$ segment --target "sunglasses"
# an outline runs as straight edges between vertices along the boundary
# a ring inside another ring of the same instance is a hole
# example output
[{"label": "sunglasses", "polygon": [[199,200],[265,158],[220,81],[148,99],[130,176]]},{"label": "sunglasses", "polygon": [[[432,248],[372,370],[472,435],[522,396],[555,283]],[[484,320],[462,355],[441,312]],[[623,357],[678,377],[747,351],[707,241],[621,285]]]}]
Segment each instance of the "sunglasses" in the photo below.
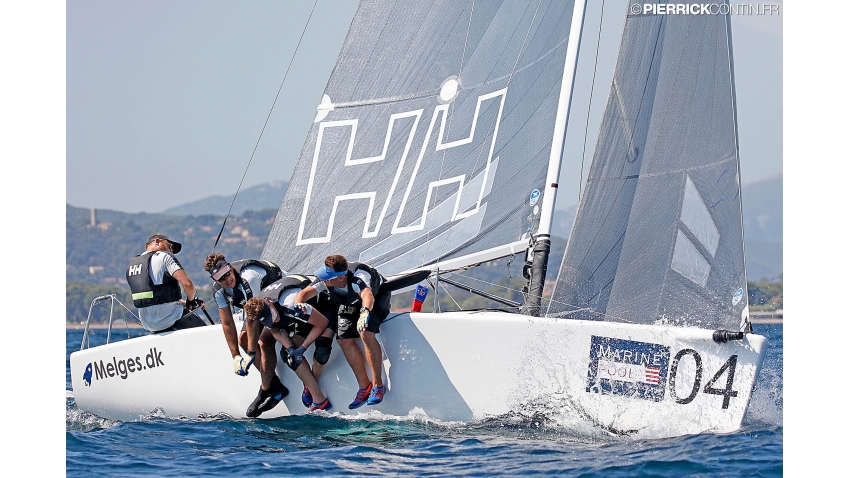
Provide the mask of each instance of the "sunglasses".
[{"label": "sunglasses", "polygon": [[217,281],[220,282],[224,281],[229,278],[232,274],[232,270],[227,272],[218,279]]}]

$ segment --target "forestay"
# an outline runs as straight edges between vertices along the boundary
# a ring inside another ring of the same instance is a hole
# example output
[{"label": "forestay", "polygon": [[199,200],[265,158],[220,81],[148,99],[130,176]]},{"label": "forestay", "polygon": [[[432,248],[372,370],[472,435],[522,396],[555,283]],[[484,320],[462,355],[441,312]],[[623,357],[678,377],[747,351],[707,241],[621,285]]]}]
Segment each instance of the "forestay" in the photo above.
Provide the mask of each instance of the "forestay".
[{"label": "forestay", "polygon": [[[638,15],[627,16],[618,60],[591,167],[548,312],[550,316],[643,323],[658,323],[738,330],[748,309],[744,261],[735,100],[728,15]],[[629,12],[640,11],[630,3]]]},{"label": "forestay", "polygon": [[262,255],[291,271],[311,271],[330,253],[371,264],[387,275],[438,262],[464,264],[524,250],[539,221],[541,195],[544,189],[573,9],[573,1],[549,0],[534,1],[422,2],[378,0],[362,2],[353,20]]}]

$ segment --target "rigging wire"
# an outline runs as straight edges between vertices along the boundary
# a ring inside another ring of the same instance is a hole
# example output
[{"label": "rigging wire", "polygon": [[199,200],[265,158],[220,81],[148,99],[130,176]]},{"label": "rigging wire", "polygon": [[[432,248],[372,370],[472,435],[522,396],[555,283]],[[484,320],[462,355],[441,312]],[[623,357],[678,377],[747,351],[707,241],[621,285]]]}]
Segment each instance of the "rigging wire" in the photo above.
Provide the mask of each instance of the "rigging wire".
[{"label": "rigging wire", "polygon": [[[639,323],[624,317],[615,316],[611,314],[599,312],[586,307],[582,307],[566,302],[557,300],[551,297],[543,297],[542,301],[548,301],[548,305],[557,304],[569,309],[559,313],[569,315],[581,312],[587,313],[595,316],[602,320],[614,320],[627,323]],[[493,283],[486,280],[462,274],[456,271],[452,275],[502,289],[509,292],[522,293],[522,291],[502,284]],[[450,296],[461,311],[463,309],[454,298]],[[448,292],[445,286],[442,286]]]},{"label": "rigging wire", "polygon": [[[526,32],[510,74],[508,76],[505,90],[509,87],[523,53],[524,53],[528,40],[541,6],[542,0],[539,0],[533,16]],[[499,117],[498,111],[489,125],[487,134],[484,137],[474,165],[471,171],[474,171],[477,167],[487,146],[487,141],[493,133],[495,128],[495,124]],[[453,224],[446,233],[438,256],[438,260],[442,257],[445,252],[445,248],[454,229]],[[446,150],[444,150],[440,168],[440,177],[442,177],[443,170],[445,163]],[[459,190],[458,193],[462,199],[467,190]],[[431,230],[426,236],[430,238]],[[449,123],[450,128],[453,116]],[[470,26],[471,24],[471,15],[470,17]],[[436,194],[434,199],[436,202]],[[481,207],[479,202],[478,207]],[[502,100],[504,103],[504,96]]]},{"label": "rigging wire", "polygon": [[604,7],[605,1],[603,0],[602,3],[599,23],[596,49],[594,67],[591,85],[589,101],[587,112],[584,138],[583,143],[583,149],[581,167],[579,178],[578,200],[580,203],[582,181],[586,155],[587,140],[589,125],[589,120],[592,104],[593,95],[597,70],[599,50],[601,39],[602,26],[604,15]]},{"label": "rigging wire", "polygon": [[[464,69],[465,58],[472,21],[475,8],[475,0],[471,5],[462,53],[458,73],[456,76],[460,80]],[[449,107],[443,114],[448,116],[448,126],[445,131],[447,139],[452,128],[454,117],[454,111],[456,107],[456,103],[453,98]],[[446,156],[449,151],[444,149],[441,157],[440,168],[438,178],[442,178]],[[451,233],[451,226],[438,256],[438,258],[443,254],[448,237]],[[422,262],[427,261],[427,249],[424,249],[422,257]],[[426,242],[430,240],[432,229],[426,232]],[[459,189],[458,194],[462,195],[465,191]],[[436,193],[434,196],[434,202],[438,201]],[[477,160],[473,170],[477,164]],[[459,94],[459,91],[454,94]]]},{"label": "rigging wire", "polygon": [[315,1],[298,41],[272,105],[260,133],[242,177],[235,193],[232,201],[221,227],[211,252],[214,252],[223,233],[226,223],[245,178],[248,170],[258,147],[269,120],[280,94],[293,62],[316,7],[318,0]]}]

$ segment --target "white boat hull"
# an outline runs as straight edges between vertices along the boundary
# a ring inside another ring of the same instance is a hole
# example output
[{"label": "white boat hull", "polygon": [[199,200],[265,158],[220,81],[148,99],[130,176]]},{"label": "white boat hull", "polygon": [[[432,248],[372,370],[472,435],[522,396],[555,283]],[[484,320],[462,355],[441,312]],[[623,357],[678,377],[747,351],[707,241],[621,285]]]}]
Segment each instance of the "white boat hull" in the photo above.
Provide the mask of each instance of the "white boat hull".
[{"label": "white boat hull", "polygon": [[[540,411],[557,418],[559,426],[641,437],[661,437],[708,432],[728,432],[739,428],[766,350],[766,338],[750,333],[741,341],[715,344],[711,330],[544,318],[494,312],[451,312],[439,314],[407,313],[393,316],[381,326],[380,340],[384,348],[384,373],[388,391],[382,404],[347,410],[358,386],[337,344],[319,382],[333,404],[332,413],[361,414],[376,410],[391,416],[419,415],[443,421],[474,421],[516,412],[529,415]],[[73,353],[70,359],[74,398],[79,408],[109,419],[136,420],[153,412],[173,417],[190,417],[223,414],[242,419],[261,382],[255,369],[245,378],[236,375],[219,325],[130,339]],[[291,393],[283,402],[260,418],[271,418],[307,412],[300,399],[301,382],[279,359],[277,372]],[[304,355],[312,359],[312,349]]]}]

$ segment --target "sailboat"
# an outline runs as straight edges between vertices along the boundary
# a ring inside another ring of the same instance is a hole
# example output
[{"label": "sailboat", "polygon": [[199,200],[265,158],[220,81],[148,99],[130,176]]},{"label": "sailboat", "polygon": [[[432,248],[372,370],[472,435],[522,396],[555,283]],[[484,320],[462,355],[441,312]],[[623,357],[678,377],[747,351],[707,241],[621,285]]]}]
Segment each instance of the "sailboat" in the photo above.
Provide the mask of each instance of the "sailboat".
[{"label": "sailboat", "polygon": [[[331,413],[418,416],[445,421],[469,422],[526,413],[558,414],[564,427],[586,427],[611,434],[653,438],[739,429],[765,354],[766,338],[751,332],[744,259],[733,62],[728,14],[666,14],[629,2],[618,59],[594,153],[566,251],[550,297],[544,297],[552,222],[561,164],[572,156],[563,150],[585,10],[585,1],[417,2],[367,0],[358,7],[261,257],[291,272],[310,273],[331,253],[372,265],[403,295],[416,285],[458,285],[457,273],[500,258],[520,256],[527,281],[522,304],[500,298],[505,310],[391,313],[380,327],[386,397],[381,404],[352,411],[343,406],[356,394],[357,382],[337,347],[318,382],[335,406]],[[73,392],[77,407],[107,418],[131,420],[156,414],[177,418],[225,414],[242,419],[259,385],[259,375],[234,376],[220,324],[136,338],[81,350],[70,355]],[[260,418],[307,413],[296,392]],[[289,390],[302,390],[299,380],[280,362],[277,372]]]}]

